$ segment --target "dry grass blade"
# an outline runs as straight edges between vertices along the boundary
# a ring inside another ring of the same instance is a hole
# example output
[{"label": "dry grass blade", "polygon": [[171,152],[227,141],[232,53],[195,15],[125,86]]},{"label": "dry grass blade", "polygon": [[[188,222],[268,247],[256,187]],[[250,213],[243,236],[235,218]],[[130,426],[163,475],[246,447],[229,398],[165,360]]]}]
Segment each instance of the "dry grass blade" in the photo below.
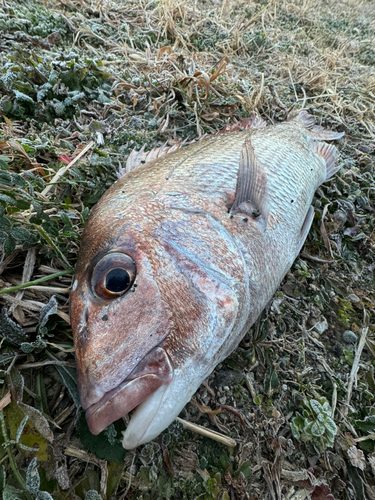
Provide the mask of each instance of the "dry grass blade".
[{"label": "dry grass blade", "polygon": [[59,170],[51,180],[50,182],[41,193],[42,194],[40,195],[45,197],[55,184],[57,184],[60,178],[73,166],[91,149],[94,144],[93,140],[82,149],[82,150],[69,164]]},{"label": "dry grass blade", "polygon": [[323,210],[320,228],[321,234],[328,253],[329,257],[331,261],[335,259],[334,258],[332,251],[330,242],[327,233],[324,222],[324,219],[330,204],[327,204],[324,208]]},{"label": "dry grass blade", "polygon": [[96,465],[100,465],[100,459],[99,459],[94,455],[89,453],[84,450],[71,446],[67,446],[64,451],[65,455],[77,458],[85,462],[92,463]]},{"label": "dry grass blade", "polygon": [[358,442],[362,442],[370,439],[375,441],[375,433],[371,433],[367,435],[357,438],[354,439],[354,441],[358,443]]},{"label": "dry grass blade", "polygon": [[235,440],[229,437],[217,432],[187,421],[178,417],[175,419],[184,426],[183,427],[191,431],[219,442],[229,447],[233,448],[238,444]]},{"label": "dry grass blade", "polygon": [[18,369],[23,369],[36,368],[43,367],[48,365],[67,366],[75,368],[75,364],[73,363],[62,361],[57,360],[49,361],[48,360],[41,362],[29,363],[18,365],[17,366]]},{"label": "dry grass blade", "polygon": [[10,391],[6,393],[0,401],[0,411],[2,411],[7,405],[11,403],[11,395]]},{"label": "dry grass blade", "polygon": [[342,411],[343,415],[346,417],[348,413],[350,403],[352,396],[353,385],[356,384],[357,376],[359,365],[363,350],[365,346],[369,328],[370,317],[366,309],[363,310],[364,317],[363,321],[364,327],[363,325],[361,336],[357,347],[353,363],[348,382],[347,392],[345,401],[345,405]]}]

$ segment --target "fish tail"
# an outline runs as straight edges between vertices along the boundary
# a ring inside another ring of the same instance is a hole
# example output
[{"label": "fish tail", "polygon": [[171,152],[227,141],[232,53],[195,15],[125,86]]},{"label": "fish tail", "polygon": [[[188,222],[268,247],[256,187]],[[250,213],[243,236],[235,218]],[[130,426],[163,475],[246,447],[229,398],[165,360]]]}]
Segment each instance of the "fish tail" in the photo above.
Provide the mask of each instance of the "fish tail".
[{"label": "fish tail", "polygon": [[342,168],[342,163],[336,166],[335,163],[336,159],[337,149],[334,145],[320,142],[313,140],[311,141],[311,145],[314,152],[324,159],[326,166],[326,177],[324,183],[333,178],[336,173]]},{"label": "fish tail", "polygon": [[288,117],[288,121],[296,123],[301,126],[308,131],[310,135],[319,140],[335,140],[339,139],[346,134],[343,132],[335,132],[327,130],[320,126],[315,124],[314,117],[310,115],[307,111],[303,110],[296,115],[291,115]]},{"label": "fish tail", "polygon": [[319,141],[323,140],[327,141],[340,139],[346,134],[343,132],[335,132],[324,129],[322,126],[315,124],[314,119],[307,111],[303,110],[296,115],[295,114],[288,117],[288,122],[294,122],[306,130],[311,137],[311,146],[314,152],[324,159],[326,166],[326,176],[324,182],[330,180],[340,169],[342,165],[335,166],[337,150],[335,146],[318,142]]}]

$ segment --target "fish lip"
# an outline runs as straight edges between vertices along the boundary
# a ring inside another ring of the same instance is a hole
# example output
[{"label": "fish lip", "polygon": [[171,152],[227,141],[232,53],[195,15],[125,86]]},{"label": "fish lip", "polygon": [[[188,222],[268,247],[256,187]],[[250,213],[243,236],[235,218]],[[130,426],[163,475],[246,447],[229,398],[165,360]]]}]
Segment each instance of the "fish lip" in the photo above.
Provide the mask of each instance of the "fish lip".
[{"label": "fish lip", "polygon": [[172,363],[169,356],[164,349],[160,347],[156,347],[151,350],[138,364],[134,369],[120,384],[110,391],[106,392],[100,400],[83,409],[86,409],[86,419],[90,430],[92,434],[97,435],[113,422],[124,416],[136,407],[163,385],[169,385],[173,377],[174,372]]}]

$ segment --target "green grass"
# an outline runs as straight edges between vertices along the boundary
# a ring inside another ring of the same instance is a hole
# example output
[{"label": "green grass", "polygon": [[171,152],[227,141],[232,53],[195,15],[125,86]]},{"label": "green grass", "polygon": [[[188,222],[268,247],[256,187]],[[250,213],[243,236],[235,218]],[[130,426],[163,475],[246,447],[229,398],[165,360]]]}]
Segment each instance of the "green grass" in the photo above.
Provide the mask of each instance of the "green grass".
[{"label": "green grass", "polygon": [[[374,311],[374,136],[375,132],[374,17],[372,2],[347,2],[338,8],[336,2],[232,2],[199,4],[166,0],[145,4],[72,1],[11,1],[1,8],[0,27],[0,302],[4,308],[0,324],[0,398],[10,393],[13,401],[1,410],[0,489],[6,491],[4,498],[79,498],[86,500],[103,497],[151,500],[168,499],[214,499],[267,497],[272,480],[277,485],[279,469],[302,471],[316,462],[334,498],[343,500],[353,478],[373,484],[370,467],[351,477],[344,472],[357,467],[346,451],[353,445],[367,455],[374,451],[373,440],[353,440],[374,431],[374,328],[373,316],[348,410],[344,403],[355,354],[342,340],[343,330],[352,329],[360,338],[363,326],[363,310]],[[91,208],[113,181],[132,149],[149,148],[219,130],[225,125],[245,118],[255,111],[271,124],[285,120],[289,111],[304,106],[324,127],[347,132],[339,147],[343,167],[334,181],[319,188],[314,203],[316,216],[303,252],[279,288],[273,304],[245,338],[239,349],[218,367],[207,383],[216,391],[213,397],[203,385],[194,397],[199,405],[221,411],[212,418],[189,403],[181,416],[233,437],[240,444],[233,450],[183,429],[176,422],[152,443],[128,453],[120,445],[124,422],[118,422],[95,438],[89,432],[79,405],[69,316],[68,293],[85,223]],[[332,418],[339,430],[329,461],[323,451],[333,438],[327,434],[323,446],[309,434],[317,417],[307,402],[327,400],[331,406],[337,395],[336,411]],[[51,187],[53,177],[93,141],[92,147]],[[323,220],[335,259],[330,263],[320,228]],[[298,487],[281,474],[280,487],[283,493]],[[324,317],[329,329],[319,335],[312,327]],[[301,432],[292,434],[290,423],[305,411],[298,424]],[[267,464],[274,464],[275,478],[267,479]],[[201,72],[211,77],[208,93]]]}]

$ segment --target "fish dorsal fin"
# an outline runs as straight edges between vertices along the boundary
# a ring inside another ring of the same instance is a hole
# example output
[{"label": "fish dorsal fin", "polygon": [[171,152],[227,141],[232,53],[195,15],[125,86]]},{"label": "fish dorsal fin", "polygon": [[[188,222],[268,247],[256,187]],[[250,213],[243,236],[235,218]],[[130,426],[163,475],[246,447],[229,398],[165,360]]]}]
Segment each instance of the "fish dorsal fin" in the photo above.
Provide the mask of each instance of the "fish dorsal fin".
[{"label": "fish dorsal fin", "polygon": [[187,142],[187,140],[179,141],[171,146],[167,145],[168,140],[162,147],[154,147],[149,151],[145,152],[145,146],[142,147],[140,151],[138,151],[134,148],[129,155],[127,159],[125,168],[120,167],[117,175],[119,178],[138,167],[142,164],[150,163],[152,161],[174,152],[184,146]]},{"label": "fish dorsal fin", "polygon": [[238,173],[235,200],[231,208],[231,213],[241,212],[245,213],[255,219],[261,216],[262,220],[267,220],[268,212],[265,201],[266,197],[267,176],[263,166],[258,160],[251,141],[251,134],[246,139],[242,147]]},{"label": "fish dorsal fin", "polygon": [[310,206],[307,213],[303,224],[301,229],[300,236],[297,246],[295,257],[296,259],[303,246],[311,227],[314,217],[314,210],[313,206]]},{"label": "fish dorsal fin", "polygon": [[[140,151],[138,151],[134,148],[129,155],[127,159],[125,168],[120,166],[117,175],[118,179],[127,173],[139,167],[140,165],[145,164],[174,152],[186,145],[195,142],[195,140],[188,142],[186,138],[185,140],[176,142],[173,146],[168,146],[168,140],[162,147],[155,147],[145,153],[145,146],[142,147]],[[222,130],[214,134],[205,134],[198,139],[200,141],[211,135],[211,136],[224,133],[242,130],[263,128],[267,125],[265,121],[255,114],[250,117],[236,123],[225,125]]]},{"label": "fish dorsal fin", "polygon": [[308,131],[310,135],[319,140],[335,140],[339,139],[345,135],[344,131],[340,133],[326,130],[321,126],[315,124],[314,119],[307,111],[303,110],[296,115],[288,116],[288,121],[297,123]]},{"label": "fish dorsal fin", "polygon": [[340,169],[342,165],[335,166],[335,163],[337,150],[335,146],[330,144],[325,143],[321,143],[314,140],[311,141],[311,146],[314,152],[323,158],[326,164],[326,177],[325,182],[331,179]]}]

